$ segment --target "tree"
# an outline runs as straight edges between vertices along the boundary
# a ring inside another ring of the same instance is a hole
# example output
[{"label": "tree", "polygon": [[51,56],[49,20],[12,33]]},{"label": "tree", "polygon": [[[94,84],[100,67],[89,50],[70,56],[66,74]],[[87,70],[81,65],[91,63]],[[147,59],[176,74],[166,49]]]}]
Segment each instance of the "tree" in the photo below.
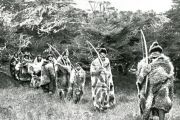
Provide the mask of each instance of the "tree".
[{"label": "tree", "polygon": [[[36,55],[38,51],[40,54],[48,47],[46,43],[50,43],[55,47],[61,52],[66,48],[68,48],[70,52],[72,60],[75,61],[83,61],[88,63],[95,57],[93,52],[86,43],[87,39],[89,41],[98,49],[101,47],[107,47],[110,59],[120,62],[127,63],[132,63],[137,61],[142,58],[142,53],[140,56],[141,50],[140,36],[139,30],[143,29],[147,42],[148,46],[153,42],[157,40],[164,48],[165,52],[169,51],[168,54],[173,53],[177,50],[179,50],[178,45],[178,40],[177,38],[178,32],[175,32],[177,28],[175,26],[179,24],[175,18],[180,16],[176,16],[175,12],[178,12],[178,7],[172,10],[168,11],[167,16],[170,18],[167,18],[165,14],[157,14],[153,11],[143,12],[139,10],[135,12],[127,11],[118,11],[112,7],[110,3],[105,1],[102,2],[90,1],[90,4],[92,8],[92,12],[89,13],[83,10],[74,7],[74,2],[71,0],[37,0],[29,2],[25,1],[15,1],[10,4],[13,8],[16,2],[20,9],[16,9],[16,13],[6,8],[6,2],[3,2],[0,14],[0,23],[1,27],[0,29],[1,33],[3,33],[0,37],[6,41],[11,51],[16,51],[18,46],[28,45],[25,43],[32,43],[30,47],[32,47],[31,49]],[[16,48],[16,50],[11,50],[12,48]]]},{"label": "tree", "polygon": [[177,31],[179,35],[180,29],[180,23],[178,22],[180,19],[180,11],[179,13],[180,7],[180,1],[178,0],[173,0],[173,4],[172,9],[170,9],[167,13],[167,17],[171,19],[171,23],[173,27],[176,31],[176,33]]}]

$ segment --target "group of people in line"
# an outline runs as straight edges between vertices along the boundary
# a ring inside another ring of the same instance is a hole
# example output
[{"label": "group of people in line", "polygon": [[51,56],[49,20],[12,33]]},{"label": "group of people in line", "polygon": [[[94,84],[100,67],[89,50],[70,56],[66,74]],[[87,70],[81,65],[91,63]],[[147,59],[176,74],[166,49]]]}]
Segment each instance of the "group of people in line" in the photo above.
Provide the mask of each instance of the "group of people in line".
[{"label": "group of people in line", "polygon": [[[165,113],[168,113],[172,106],[173,95],[174,75],[174,69],[173,65],[170,60],[170,58],[163,54],[163,50],[161,46],[156,41],[150,46],[148,59],[143,58],[137,65],[136,76],[137,80],[136,83],[138,92],[140,112],[143,120],[147,120],[152,119],[153,116],[159,116],[159,120],[165,120]],[[85,91],[84,91],[86,76],[86,72],[82,69],[82,64],[78,62],[73,66],[68,58],[69,54],[66,50],[62,55],[55,59],[51,53],[47,55],[46,59],[44,59],[39,55],[34,59],[34,64],[29,67],[34,69],[28,71],[33,71],[31,79],[36,75],[39,76],[39,83],[38,86],[41,86],[46,93],[53,94],[56,90],[62,100],[64,98],[71,99],[72,97],[76,104],[80,100]],[[116,101],[115,97],[114,88],[113,78],[111,68],[110,61],[107,57],[107,51],[104,47],[98,51],[98,57],[91,62],[90,68],[91,82],[91,86],[93,105],[100,110],[103,110],[111,107],[115,105]],[[14,73],[12,72],[15,78],[15,79],[19,79],[20,68],[25,66],[21,65],[26,63],[31,62],[29,54],[25,53],[21,58],[14,54],[12,61],[16,61],[14,65]],[[35,70],[38,65],[40,66],[40,70]]]},{"label": "group of people in line", "polygon": [[[72,65],[71,61],[69,59],[69,54],[68,50],[65,50],[56,60],[52,53],[48,53],[44,59],[41,55],[38,55],[33,61],[30,53],[26,52],[15,54],[11,60],[10,69],[12,75],[16,80],[23,81],[31,81],[30,84],[33,87],[40,87],[44,90],[43,91],[48,93],[52,95],[56,92],[57,92],[61,99],[67,98],[68,100],[72,99],[76,103],[80,101],[82,96],[83,95],[85,91],[84,90],[86,78],[86,72],[83,70],[81,61],[76,63],[77,64]],[[90,68],[92,90],[92,94],[93,104],[97,109],[102,110],[106,109],[115,104],[114,86],[112,78],[111,68],[109,59],[106,56],[107,52],[105,48],[101,48],[99,52],[100,57],[97,58],[91,63]]]}]

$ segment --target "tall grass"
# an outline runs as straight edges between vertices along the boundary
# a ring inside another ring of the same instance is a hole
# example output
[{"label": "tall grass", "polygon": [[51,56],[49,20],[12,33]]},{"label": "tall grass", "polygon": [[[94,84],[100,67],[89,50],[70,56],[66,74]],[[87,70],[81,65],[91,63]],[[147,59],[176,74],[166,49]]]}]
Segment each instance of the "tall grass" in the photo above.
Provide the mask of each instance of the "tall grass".
[{"label": "tall grass", "polygon": [[[50,95],[43,93],[41,89],[37,89],[35,90],[28,87],[15,87],[13,88],[1,89],[0,96],[0,120],[118,120],[140,120],[139,113],[138,104],[138,100],[135,92],[133,93],[126,93],[119,91],[116,95],[117,104],[116,104],[115,108],[106,111],[102,113],[99,112],[95,110],[92,106],[91,96],[90,89],[86,88],[86,92],[82,100],[79,104],[75,104],[71,102],[68,101],[64,102],[60,101],[57,95],[50,96]],[[173,108],[170,113],[166,116],[166,120],[180,120],[180,103],[179,98],[175,97],[174,105]]]},{"label": "tall grass", "polygon": [[[85,92],[83,98],[79,104],[74,104],[73,102],[69,101],[64,102],[60,101],[59,97],[55,94],[51,96],[45,93],[40,89],[34,89],[27,86],[22,86],[14,87],[14,85],[11,85],[11,87],[0,87],[0,120],[140,120],[137,93],[135,83],[135,76],[131,75],[124,76],[114,72],[114,80],[116,99],[117,102],[115,107],[106,111],[101,113],[97,111],[93,108],[91,94],[89,78],[86,82]],[[180,96],[177,95],[180,93],[179,87],[177,86],[173,107],[169,114],[166,115],[166,120],[180,120]],[[8,85],[13,83],[12,78],[8,77],[4,74],[0,74],[0,83],[4,84],[8,83]]]}]

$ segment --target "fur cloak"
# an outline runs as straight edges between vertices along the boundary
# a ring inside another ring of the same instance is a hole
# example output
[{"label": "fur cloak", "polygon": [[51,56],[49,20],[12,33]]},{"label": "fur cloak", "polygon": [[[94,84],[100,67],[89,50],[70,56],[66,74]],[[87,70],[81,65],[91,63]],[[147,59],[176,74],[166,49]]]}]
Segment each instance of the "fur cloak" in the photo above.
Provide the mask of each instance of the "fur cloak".
[{"label": "fur cloak", "polygon": [[52,80],[55,80],[55,70],[54,66],[52,62],[48,62],[50,63],[47,63],[43,65],[42,64],[41,71],[41,77],[40,86],[43,85],[49,84]]},{"label": "fur cloak", "polygon": [[61,56],[59,56],[57,60],[57,63],[55,65],[56,79],[57,85],[57,89],[59,94],[64,93],[62,94],[66,96],[64,96],[65,98],[68,93],[68,89],[70,85],[70,80],[71,68],[72,70],[71,64],[69,58],[65,59]]},{"label": "fur cloak", "polygon": [[[174,68],[169,58],[163,54],[160,55],[160,56],[152,60],[149,58],[150,63],[148,65],[145,63],[145,59],[141,60],[138,64],[137,77],[137,84],[138,92],[140,100],[140,107],[141,113],[143,116],[147,116],[150,114],[150,110],[152,110],[152,114],[157,115],[156,112],[157,114],[156,110],[160,109],[165,111],[165,113],[169,112],[172,106],[173,94],[173,90],[174,72]],[[145,80],[148,75],[148,84],[146,92],[145,90]]]}]

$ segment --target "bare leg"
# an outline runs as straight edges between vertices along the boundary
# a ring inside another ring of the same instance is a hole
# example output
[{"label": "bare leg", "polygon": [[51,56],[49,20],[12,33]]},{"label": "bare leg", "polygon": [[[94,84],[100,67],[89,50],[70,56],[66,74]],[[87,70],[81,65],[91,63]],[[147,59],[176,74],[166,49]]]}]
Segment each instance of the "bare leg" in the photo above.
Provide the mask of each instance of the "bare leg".
[{"label": "bare leg", "polygon": [[64,89],[60,89],[58,92],[60,99],[60,100],[65,101],[65,100],[64,97],[65,99],[65,94],[63,90]]},{"label": "bare leg", "polygon": [[153,95],[151,90],[153,89],[150,88],[149,94],[146,100],[145,110],[144,111],[143,116],[143,120],[148,120],[150,115],[152,103],[153,99]]},{"label": "bare leg", "polygon": [[110,83],[110,88],[109,86],[110,89],[109,94],[109,98],[110,106],[111,106],[115,105],[116,101],[115,99],[114,88],[114,84],[112,83]]},{"label": "bare leg", "polygon": [[96,100],[97,102],[95,95],[95,88],[96,87],[92,86],[92,94],[93,104],[96,108],[97,105]]},{"label": "bare leg", "polygon": [[164,120],[165,118],[165,114],[164,110],[159,110],[159,120]]},{"label": "bare leg", "polygon": [[144,96],[140,95],[139,106],[140,104],[140,114],[143,115],[145,108],[145,104],[146,102]]},{"label": "bare leg", "polygon": [[153,120],[153,116],[152,111],[151,109],[150,116],[150,120]]},{"label": "bare leg", "polygon": [[95,77],[91,77],[91,89],[92,93],[93,105],[96,106],[95,93],[95,89],[97,81]]}]

